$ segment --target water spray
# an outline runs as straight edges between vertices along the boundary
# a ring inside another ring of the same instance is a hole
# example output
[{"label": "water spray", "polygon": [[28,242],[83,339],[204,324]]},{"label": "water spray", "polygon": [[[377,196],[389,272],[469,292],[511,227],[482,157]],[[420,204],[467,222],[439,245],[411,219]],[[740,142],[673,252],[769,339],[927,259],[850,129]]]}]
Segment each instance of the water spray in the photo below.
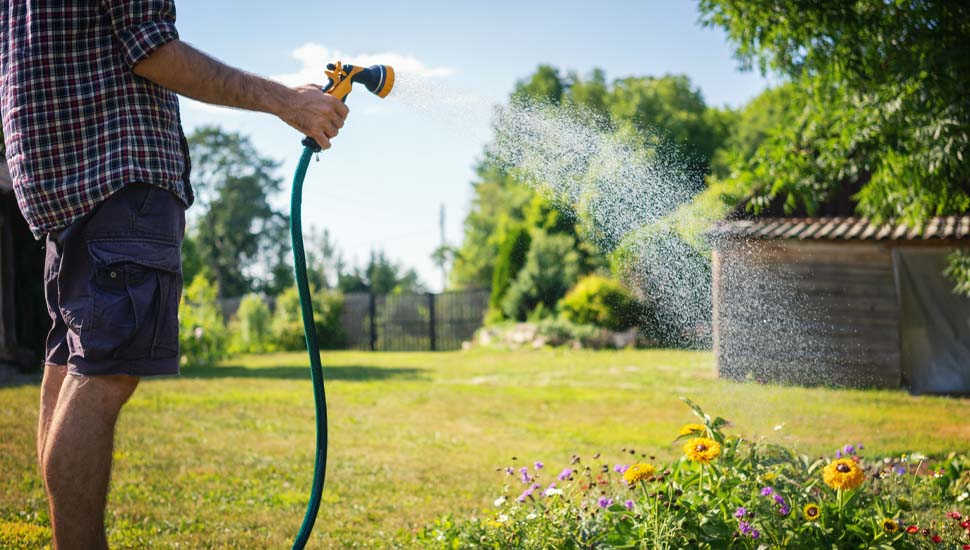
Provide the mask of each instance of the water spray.
[{"label": "water spray", "polygon": [[[311,157],[322,150],[319,144],[309,136],[302,141],[304,149],[295,173],[292,187],[290,228],[296,279],[309,358],[316,413],[316,446],[314,472],[309,501],[301,527],[292,547],[295,550],[303,550],[311,533],[318,513],[325,482],[328,442],[327,410],[323,375],[307,273],[301,222],[302,188]],[[350,65],[344,65],[339,62],[327,65],[326,75],[330,78],[323,91],[345,102],[355,83],[363,84],[369,91],[382,98],[386,97],[394,87],[395,75],[392,67],[385,65],[376,65],[366,68]]]}]

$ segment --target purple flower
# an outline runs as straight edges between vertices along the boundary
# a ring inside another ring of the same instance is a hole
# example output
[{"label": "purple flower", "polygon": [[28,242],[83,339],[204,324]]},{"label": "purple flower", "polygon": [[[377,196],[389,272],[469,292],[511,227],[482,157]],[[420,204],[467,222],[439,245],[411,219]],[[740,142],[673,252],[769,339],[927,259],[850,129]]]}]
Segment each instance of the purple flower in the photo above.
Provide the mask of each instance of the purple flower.
[{"label": "purple flower", "polygon": [[531,487],[527,489],[521,493],[519,497],[517,497],[517,501],[521,503],[524,503],[527,499],[527,498],[531,497],[534,491],[534,489],[530,486]]},{"label": "purple flower", "polygon": [[739,518],[739,519],[744,517],[747,513],[747,511],[745,507],[738,507],[735,513],[734,512],[734,517]]},{"label": "purple flower", "polygon": [[771,486],[767,486],[763,488],[762,488],[760,492],[761,496],[766,496],[764,497],[770,496],[774,494],[774,490]]},{"label": "purple flower", "polygon": [[612,505],[614,501],[613,500],[606,497],[600,497],[598,501],[598,504],[600,508],[606,508]]},{"label": "purple flower", "polygon": [[837,450],[835,454],[836,459],[837,458],[841,458],[842,457],[842,453],[841,450]]},{"label": "purple flower", "polygon": [[861,451],[861,450],[865,449],[864,448],[863,444],[859,443],[857,443],[856,448]]},{"label": "purple flower", "polygon": [[513,475],[514,473],[514,469],[511,467],[507,467],[506,466],[505,471],[508,475]]},{"label": "purple flower", "polygon": [[774,498],[775,503],[781,506],[785,506],[785,501],[783,497],[779,494],[776,493],[773,498]]},{"label": "purple flower", "polygon": [[855,453],[855,448],[853,445],[849,444],[844,447],[844,451],[846,455],[850,455]]},{"label": "purple flower", "polygon": [[624,474],[625,472],[629,467],[629,466],[618,464],[614,466],[614,471],[620,474]]},{"label": "purple flower", "polygon": [[521,479],[522,483],[526,484],[531,483],[532,479],[528,472],[528,467],[522,466],[519,471],[521,475]]},{"label": "purple flower", "polygon": [[569,468],[564,468],[558,476],[559,481],[564,481],[568,479],[572,476],[573,472],[573,469]]},{"label": "purple flower", "polygon": [[790,510],[786,505],[782,505],[780,509],[779,510],[779,514],[783,516],[787,516],[789,514]]},{"label": "purple flower", "polygon": [[545,465],[541,462],[537,461],[534,465],[535,470],[539,470],[543,468],[544,466]]},{"label": "purple flower", "polygon": [[629,510],[632,510],[634,506],[634,502],[631,500],[627,500],[624,502],[624,506]]},{"label": "purple flower", "polygon": [[752,529],[750,535],[752,539],[758,539],[760,536],[760,531],[759,531],[756,529]]},{"label": "purple flower", "polygon": [[907,470],[905,466],[900,465],[900,466],[895,467],[894,470],[897,475],[901,475],[906,474]]},{"label": "purple flower", "polygon": [[745,521],[741,521],[739,524],[738,529],[740,533],[746,535],[750,533],[752,529],[752,527],[749,523]]}]

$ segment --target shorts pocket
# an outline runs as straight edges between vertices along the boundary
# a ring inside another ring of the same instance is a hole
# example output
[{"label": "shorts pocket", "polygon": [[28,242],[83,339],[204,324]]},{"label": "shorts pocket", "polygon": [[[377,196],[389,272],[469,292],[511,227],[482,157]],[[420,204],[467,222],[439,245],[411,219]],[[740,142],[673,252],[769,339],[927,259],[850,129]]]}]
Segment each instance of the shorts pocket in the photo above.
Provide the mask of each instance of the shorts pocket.
[{"label": "shorts pocket", "polygon": [[178,354],[178,302],[181,289],[180,252],[178,245],[172,243],[139,239],[92,240],[87,245],[93,262],[94,272],[92,286],[92,321],[89,330],[83,333],[82,347],[86,358],[95,360],[114,359],[130,360],[171,358]]}]

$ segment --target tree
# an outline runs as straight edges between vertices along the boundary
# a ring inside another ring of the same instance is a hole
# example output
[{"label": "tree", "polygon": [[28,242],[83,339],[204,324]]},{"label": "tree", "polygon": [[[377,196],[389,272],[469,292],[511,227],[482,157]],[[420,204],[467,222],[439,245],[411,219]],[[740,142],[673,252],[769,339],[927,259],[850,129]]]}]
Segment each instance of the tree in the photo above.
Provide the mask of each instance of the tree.
[{"label": "tree", "polygon": [[339,273],[338,288],[344,292],[371,292],[375,294],[387,294],[420,293],[426,291],[417,274],[413,269],[406,269],[389,259],[383,251],[372,251],[367,265],[362,269],[358,267],[348,272]]},{"label": "tree", "polygon": [[288,217],[269,205],[269,197],[280,190],[280,180],[274,175],[279,163],[261,156],[246,136],[209,126],[197,129],[188,139],[192,161],[192,179],[200,212],[191,218],[190,238],[207,271],[215,280],[222,296],[240,296],[252,290],[260,290],[275,293],[293,283],[289,260]]},{"label": "tree", "polygon": [[745,69],[757,65],[764,72],[771,70],[794,83],[803,91],[794,98],[800,109],[798,115],[762,144],[749,160],[739,160],[735,171],[752,192],[783,203],[789,212],[801,209],[812,215],[846,190],[852,191],[858,214],[878,220],[895,219],[920,226],[930,216],[960,213],[970,210],[970,112],[970,57],[966,53],[970,38],[970,3],[945,0],[894,2],[875,0],[804,2],[764,2],[760,0],[700,0],[703,22],[724,28],[735,43],[737,55]]}]

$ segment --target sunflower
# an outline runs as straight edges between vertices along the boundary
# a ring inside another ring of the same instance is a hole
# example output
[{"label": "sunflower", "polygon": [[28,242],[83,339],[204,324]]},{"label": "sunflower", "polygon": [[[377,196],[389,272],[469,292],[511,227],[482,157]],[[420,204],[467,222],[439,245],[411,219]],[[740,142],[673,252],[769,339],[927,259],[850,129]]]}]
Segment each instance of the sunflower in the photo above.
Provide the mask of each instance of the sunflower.
[{"label": "sunflower", "polygon": [[823,479],[826,484],[832,488],[841,490],[846,489],[851,490],[861,485],[864,480],[864,471],[852,460],[843,458],[835,460],[826,466],[823,471]]},{"label": "sunflower", "polygon": [[706,434],[707,430],[703,424],[694,423],[690,423],[683,426],[680,430],[679,435],[680,437],[692,435],[697,435]]},{"label": "sunflower", "polygon": [[623,478],[630,486],[640,481],[644,481],[648,480],[654,476],[656,471],[654,465],[643,463],[632,464],[624,473]]},{"label": "sunflower", "polygon": [[882,519],[882,526],[884,530],[888,533],[892,534],[898,532],[900,527],[898,523],[894,519],[888,518]]},{"label": "sunflower", "polygon": [[703,437],[699,437],[691,440],[684,445],[684,452],[688,458],[692,461],[704,464],[710,463],[719,456],[721,452],[721,448],[720,444],[713,440]]},{"label": "sunflower", "polygon": [[803,515],[807,521],[817,521],[820,517],[820,507],[816,504],[812,503],[805,506],[803,510]]}]

